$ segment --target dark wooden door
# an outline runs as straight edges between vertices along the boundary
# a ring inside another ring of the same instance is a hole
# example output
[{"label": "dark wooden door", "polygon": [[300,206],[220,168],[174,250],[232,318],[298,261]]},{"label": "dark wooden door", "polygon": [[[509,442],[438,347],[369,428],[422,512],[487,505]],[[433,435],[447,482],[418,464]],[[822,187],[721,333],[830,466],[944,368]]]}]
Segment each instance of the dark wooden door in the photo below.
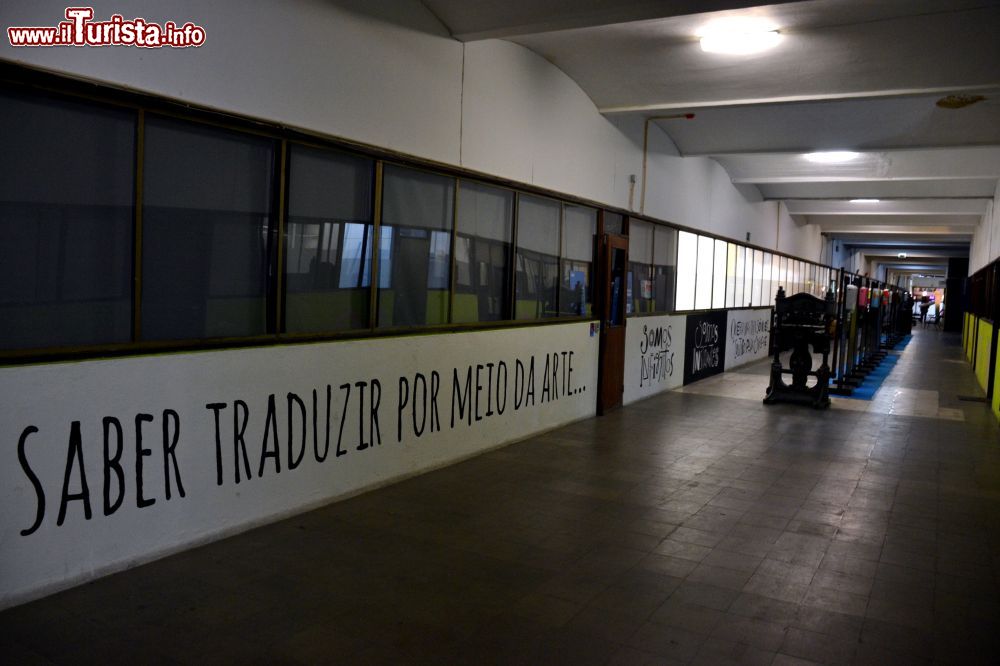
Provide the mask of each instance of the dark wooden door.
[{"label": "dark wooden door", "polygon": [[597,412],[601,414],[621,406],[624,386],[625,321],[628,269],[628,237],[605,234],[601,241],[598,282],[598,287],[601,291],[600,313],[601,319]]}]

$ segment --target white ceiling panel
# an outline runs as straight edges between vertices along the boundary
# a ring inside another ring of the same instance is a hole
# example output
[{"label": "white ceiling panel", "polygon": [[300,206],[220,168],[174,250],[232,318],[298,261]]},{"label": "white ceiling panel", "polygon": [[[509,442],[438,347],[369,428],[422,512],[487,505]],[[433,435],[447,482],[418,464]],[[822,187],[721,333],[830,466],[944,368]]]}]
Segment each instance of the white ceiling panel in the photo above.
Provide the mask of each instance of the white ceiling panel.
[{"label": "white ceiling panel", "polygon": [[881,216],[886,217],[921,215],[925,216],[950,215],[980,216],[987,213],[990,199],[908,199],[906,200],[880,200],[876,202],[852,202],[844,200],[789,200],[785,202],[789,214],[796,215]]},{"label": "white ceiling panel", "polygon": [[712,156],[723,165],[735,183],[772,183],[903,180],[1000,179],[1000,146],[939,149],[862,152],[856,159],[838,164],[821,164],[810,161],[801,153],[722,154]]},{"label": "white ceiling panel", "polygon": [[743,58],[704,53],[695,35],[715,16],[749,13],[745,11],[695,15],[518,37],[514,40],[544,56],[572,77],[605,113],[640,112],[653,115],[656,110],[697,108],[702,106],[831,99],[848,96],[900,94],[984,86],[1000,88],[1000,7],[960,1],[915,2],[900,0],[861,2],[854,0],[819,0],[756,8],[751,14],[770,18],[783,34],[783,42],[771,51]]},{"label": "white ceiling panel", "polygon": [[745,0],[421,0],[447,26],[455,38],[464,41],[492,38],[511,38],[519,35],[648,20],[681,15],[751,7],[758,3]]},{"label": "white ceiling panel", "polygon": [[795,183],[791,184],[757,184],[763,198],[775,200],[786,200],[798,198],[809,199],[825,199],[842,200],[856,198],[943,198],[947,197],[976,198],[991,198],[994,194],[997,184],[997,179],[947,179],[939,180],[924,179],[905,181],[850,181]]},{"label": "white ceiling panel", "polygon": [[658,121],[658,125],[669,134],[683,155],[728,152],[794,151],[799,152],[840,149],[862,150],[993,144],[1000,144],[1000,89],[980,92],[988,99],[961,109],[944,109],[935,104],[942,94],[914,96],[696,109],[694,119],[670,119]]}]

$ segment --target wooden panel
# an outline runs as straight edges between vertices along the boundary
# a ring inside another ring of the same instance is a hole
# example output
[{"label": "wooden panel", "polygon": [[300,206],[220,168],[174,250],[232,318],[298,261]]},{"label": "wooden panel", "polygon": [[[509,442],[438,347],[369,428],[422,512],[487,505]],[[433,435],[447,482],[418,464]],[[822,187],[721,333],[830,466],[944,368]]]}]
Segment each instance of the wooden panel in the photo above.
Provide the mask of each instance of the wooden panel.
[{"label": "wooden panel", "polygon": [[597,408],[599,415],[621,406],[624,388],[625,332],[625,313],[628,261],[628,241],[626,237],[605,234],[602,240],[597,288],[602,297],[600,305],[601,319],[598,404]]}]

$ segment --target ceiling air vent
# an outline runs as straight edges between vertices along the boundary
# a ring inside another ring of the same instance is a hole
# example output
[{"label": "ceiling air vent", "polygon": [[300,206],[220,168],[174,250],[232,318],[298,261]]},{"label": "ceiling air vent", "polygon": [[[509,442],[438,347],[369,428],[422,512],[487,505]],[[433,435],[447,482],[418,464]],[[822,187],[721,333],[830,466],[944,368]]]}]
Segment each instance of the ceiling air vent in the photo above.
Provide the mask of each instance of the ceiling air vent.
[{"label": "ceiling air vent", "polygon": [[938,100],[935,104],[939,107],[949,109],[960,109],[985,100],[986,97],[979,95],[949,95]]}]

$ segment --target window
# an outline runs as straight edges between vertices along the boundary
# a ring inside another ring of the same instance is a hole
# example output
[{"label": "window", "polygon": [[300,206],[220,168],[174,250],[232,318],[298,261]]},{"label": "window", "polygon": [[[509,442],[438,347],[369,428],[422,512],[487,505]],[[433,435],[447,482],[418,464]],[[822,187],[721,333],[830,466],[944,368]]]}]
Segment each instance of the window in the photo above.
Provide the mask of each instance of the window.
[{"label": "window", "polygon": [[714,240],[704,236],[698,236],[698,251],[696,285],[695,304],[695,309],[710,309],[711,305],[713,278]]},{"label": "window", "polygon": [[603,233],[608,234],[622,235],[624,231],[624,216],[618,213],[608,211],[604,211],[603,229]]},{"label": "window", "polygon": [[772,285],[772,267],[773,255],[770,253],[764,253],[763,264],[762,290],[761,299],[761,305],[768,306],[773,304],[774,296]]},{"label": "window", "polygon": [[745,296],[746,292],[744,284],[745,283],[746,257],[745,247],[738,245],[736,247],[736,259],[735,294],[734,307],[743,307],[745,303]]},{"label": "window", "polygon": [[519,195],[518,206],[516,272],[516,301],[515,318],[523,320],[555,316],[558,310],[560,230],[561,204],[556,201],[528,195]]},{"label": "window", "polygon": [[369,327],[370,295],[370,279],[374,231],[372,217],[373,160],[346,154],[292,145],[289,149],[288,213],[284,245],[285,305],[285,330],[291,332],[317,332]]},{"label": "window", "polygon": [[712,308],[725,308],[726,273],[727,263],[727,245],[725,241],[715,240],[714,245],[713,279],[712,284]]},{"label": "window", "polygon": [[743,306],[749,308],[752,304],[754,269],[754,251],[750,248],[744,248],[745,254],[744,289]]},{"label": "window", "polygon": [[459,186],[456,248],[456,272],[453,308],[453,322],[495,321],[509,319],[510,263],[514,193],[510,191],[462,179]]},{"label": "window", "polygon": [[737,246],[733,243],[727,243],[727,250],[726,275],[726,307],[730,308],[735,307],[736,297],[736,258]]},{"label": "window", "polygon": [[756,307],[762,304],[763,262],[764,254],[762,250],[753,250],[753,258],[754,256],[753,270],[752,305]]},{"label": "window", "polygon": [[0,92],[0,122],[5,129],[0,135],[0,290],[0,349],[16,349],[126,342],[132,338],[132,283],[135,114],[36,96]]},{"label": "window", "polygon": [[677,231],[661,225],[653,225],[653,293],[655,301],[653,310],[657,312],[667,312],[673,310],[673,305],[676,255]]},{"label": "window", "polygon": [[693,310],[695,302],[695,279],[697,263],[698,236],[684,231],[680,231],[678,235],[676,309],[680,311]]},{"label": "window", "polygon": [[779,286],[783,284],[779,274],[781,258],[779,255],[772,255],[771,267],[772,269],[771,278],[772,280],[768,305],[773,305],[776,297]]},{"label": "window", "polygon": [[414,326],[446,323],[448,319],[450,284],[450,255],[455,186],[454,179],[425,172],[386,164],[383,171],[383,186],[378,295],[378,327]]},{"label": "window", "polygon": [[559,300],[561,315],[590,316],[592,312],[593,299],[591,289],[592,270],[597,219],[597,210],[565,203],[563,214],[563,223],[561,249],[561,292]]},{"label": "window", "polygon": [[268,275],[275,245],[272,201],[275,143],[270,140],[164,118],[150,117],[146,120],[143,199],[141,338],[148,340],[172,340],[257,335],[267,332],[267,305]]},{"label": "window", "polygon": [[626,309],[627,313],[644,313],[653,312],[655,305],[655,289],[653,277],[654,233],[655,226],[648,222],[632,219],[630,223],[629,252],[629,273],[627,303]]}]

